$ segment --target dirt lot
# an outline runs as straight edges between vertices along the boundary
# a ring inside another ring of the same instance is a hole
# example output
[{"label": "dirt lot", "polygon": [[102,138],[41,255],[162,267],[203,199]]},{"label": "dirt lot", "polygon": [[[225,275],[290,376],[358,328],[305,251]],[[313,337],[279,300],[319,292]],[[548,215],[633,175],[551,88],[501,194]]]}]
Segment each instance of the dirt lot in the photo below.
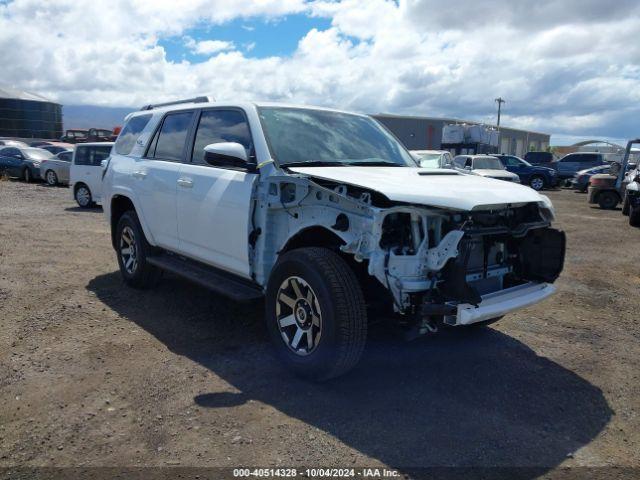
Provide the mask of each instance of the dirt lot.
[{"label": "dirt lot", "polygon": [[355,371],[330,383],[315,385],[292,378],[273,359],[263,326],[260,306],[239,306],[176,278],[166,276],[156,291],[137,292],[122,285],[102,211],[77,209],[67,190],[2,180],[0,192],[0,466],[38,466],[390,466],[403,471],[422,466],[535,466],[547,473],[564,466],[640,466],[640,354],[639,299],[640,230],[632,229],[619,211],[602,211],[588,205],[585,195],[563,190],[548,193],[558,209],[558,226],[568,233],[568,252],[558,294],[546,302],[507,317],[493,327],[473,332],[455,330],[407,344],[389,338],[383,330],[374,330],[363,361]]}]

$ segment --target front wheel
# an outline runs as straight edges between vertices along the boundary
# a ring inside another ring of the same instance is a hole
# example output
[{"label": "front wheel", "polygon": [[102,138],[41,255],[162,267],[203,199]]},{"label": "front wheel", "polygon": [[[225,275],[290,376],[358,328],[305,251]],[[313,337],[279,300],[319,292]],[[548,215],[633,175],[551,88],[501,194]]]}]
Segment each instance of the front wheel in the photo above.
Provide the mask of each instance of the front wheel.
[{"label": "front wheel", "polygon": [[364,297],[356,275],[341,257],[329,249],[313,247],[297,249],[286,253],[279,259],[272,272],[268,283],[266,295],[266,319],[269,332],[279,358],[298,375],[313,380],[326,380],[344,374],[358,363],[365,346],[367,329],[367,319]]},{"label": "front wheel", "polygon": [[48,170],[45,176],[47,184],[51,186],[56,186],[58,183],[58,179],[56,173],[52,170]]},{"label": "front wheel", "polygon": [[23,178],[26,184],[27,183],[31,183],[33,179],[33,177],[29,168],[25,168],[23,172]]},{"label": "front wheel", "polygon": [[538,191],[542,190],[545,186],[545,183],[544,178],[538,175],[535,175],[530,178],[529,183],[530,187],[535,190]]},{"label": "front wheel", "polygon": [[78,204],[81,208],[89,208],[92,203],[92,196],[90,191],[88,187],[83,184],[76,189],[75,194],[75,199]]},{"label": "front wheel", "polygon": [[603,191],[598,196],[598,203],[600,208],[608,210],[614,209],[617,205],[619,201],[618,195],[613,192],[609,191]]}]

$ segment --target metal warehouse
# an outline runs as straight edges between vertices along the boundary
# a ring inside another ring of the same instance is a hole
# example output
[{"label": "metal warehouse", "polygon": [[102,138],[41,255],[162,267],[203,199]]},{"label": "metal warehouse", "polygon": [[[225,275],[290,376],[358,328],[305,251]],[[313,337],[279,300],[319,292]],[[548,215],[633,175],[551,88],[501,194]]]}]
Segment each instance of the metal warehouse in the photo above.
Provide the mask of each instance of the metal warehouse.
[{"label": "metal warehouse", "polygon": [[[463,123],[473,125],[480,122],[467,121],[458,119],[410,116],[403,116],[387,114],[372,115],[391,131],[411,150],[428,149],[441,149],[442,130],[445,125]],[[500,132],[499,149],[500,153],[522,156],[529,150],[542,151],[548,148],[550,140],[549,134],[510,128],[500,126]]]},{"label": "metal warehouse", "polygon": [[58,138],[62,136],[62,106],[39,95],[5,87],[0,87],[0,137],[33,138]]}]

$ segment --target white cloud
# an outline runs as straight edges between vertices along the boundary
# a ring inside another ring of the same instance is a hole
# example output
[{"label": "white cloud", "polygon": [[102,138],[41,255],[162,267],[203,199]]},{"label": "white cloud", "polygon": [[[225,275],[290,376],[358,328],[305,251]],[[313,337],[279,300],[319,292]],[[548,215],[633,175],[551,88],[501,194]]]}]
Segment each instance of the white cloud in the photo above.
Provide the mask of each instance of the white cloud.
[{"label": "white cloud", "polygon": [[[357,0],[304,2],[300,0],[189,0],[177,4],[168,0],[94,0],[91,7],[73,0],[16,0],[6,5],[0,3],[0,65],[4,65],[2,82],[51,96],[67,104],[139,105],[151,102],[209,93],[220,99],[256,99],[327,105],[373,113],[384,112],[450,116],[490,121],[494,120],[494,97],[505,97],[504,124],[554,133],[619,137],[636,135],[640,116],[640,43],[637,39],[640,0],[622,0],[605,4],[598,0],[543,0],[535,2],[509,0],[451,0],[444,5],[437,0]],[[331,27],[325,30],[312,29],[301,39],[295,52],[285,57],[251,58],[251,45],[242,45],[242,52],[219,40],[190,41],[189,48],[208,57],[197,63],[168,61],[159,39],[184,34],[188,28],[208,23],[216,25],[235,19],[273,19],[300,12],[331,19]]]},{"label": "white cloud", "polygon": [[197,41],[188,36],[184,36],[184,45],[193,53],[200,55],[211,55],[216,53],[235,49],[235,46],[233,42],[217,40],[209,40]]}]

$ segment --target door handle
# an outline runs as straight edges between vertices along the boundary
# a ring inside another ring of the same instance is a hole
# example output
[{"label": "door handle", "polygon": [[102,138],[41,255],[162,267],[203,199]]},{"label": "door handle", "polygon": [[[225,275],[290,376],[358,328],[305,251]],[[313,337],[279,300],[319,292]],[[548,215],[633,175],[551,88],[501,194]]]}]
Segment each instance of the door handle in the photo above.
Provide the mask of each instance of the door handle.
[{"label": "door handle", "polygon": [[142,170],[135,170],[137,171],[133,171],[132,175],[134,178],[143,179],[147,176],[147,172]]},{"label": "door handle", "polygon": [[180,177],[177,182],[179,186],[186,188],[192,188],[193,186],[193,180],[189,178],[185,177]]}]

